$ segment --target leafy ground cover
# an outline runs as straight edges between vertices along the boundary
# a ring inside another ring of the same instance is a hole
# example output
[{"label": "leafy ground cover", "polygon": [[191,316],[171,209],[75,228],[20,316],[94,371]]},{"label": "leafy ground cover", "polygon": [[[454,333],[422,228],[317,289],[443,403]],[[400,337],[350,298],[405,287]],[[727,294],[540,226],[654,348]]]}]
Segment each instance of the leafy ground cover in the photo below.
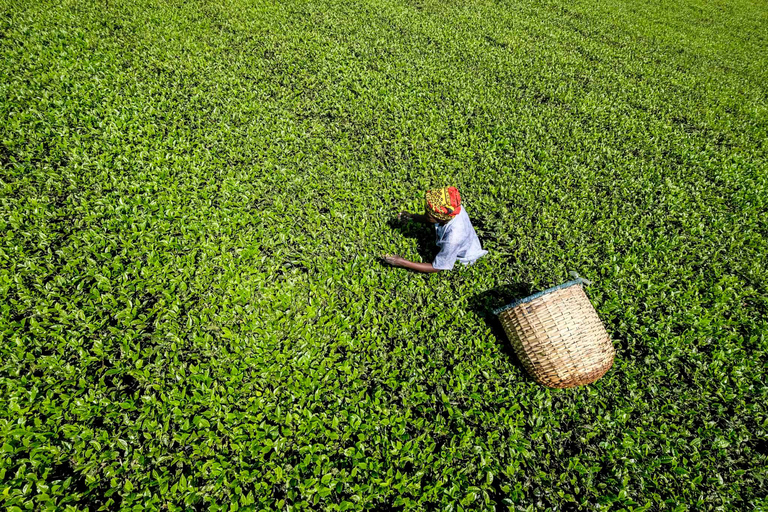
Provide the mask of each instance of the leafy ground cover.
[{"label": "leafy ground cover", "polygon": [[[553,1],[174,1],[91,1],[0,3],[0,498],[7,509],[275,509],[747,510],[768,507],[768,260],[768,6],[759,0]],[[618,361],[601,381],[584,389],[547,390],[530,381],[517,363],[489,309],[567,279],[571,269],[594,281],[588,292],[614,340]],[[429,277],[383,266],[376,259],[383,251],[428,261],[432,252],[430,234],[390,224],[394,211],[420,209],[425,187],[457,185],[489,255],[479,265]]]}]

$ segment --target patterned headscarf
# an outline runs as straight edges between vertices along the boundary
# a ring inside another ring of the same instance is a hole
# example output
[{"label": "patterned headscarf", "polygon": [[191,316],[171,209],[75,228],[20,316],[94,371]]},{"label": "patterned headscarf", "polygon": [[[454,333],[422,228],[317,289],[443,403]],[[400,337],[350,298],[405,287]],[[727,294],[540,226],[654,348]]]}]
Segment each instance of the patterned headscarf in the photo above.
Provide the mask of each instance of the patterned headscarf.
[{"label": "patterned headscarf", "polygon": [[441,221],[449,221],[461,212],[461,201],[459,191],[454,187],[450,186],[439,189],[426,192],[426,211],[433,217]]}]

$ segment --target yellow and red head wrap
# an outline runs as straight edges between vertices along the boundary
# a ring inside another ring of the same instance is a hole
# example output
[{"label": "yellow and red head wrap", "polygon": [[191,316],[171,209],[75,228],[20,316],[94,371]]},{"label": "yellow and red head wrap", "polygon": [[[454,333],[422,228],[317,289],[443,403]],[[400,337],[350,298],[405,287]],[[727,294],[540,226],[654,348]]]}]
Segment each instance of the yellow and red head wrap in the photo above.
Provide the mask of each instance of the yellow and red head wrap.
[{"label": "yellow and red head wrap", "polygon": [[426,207],[427,213],[436,219],[442,221],[446,221],[450,220],[461,212],[461,201],[459,191],[454,187],[450,186],[439,189],[426,192]]}]

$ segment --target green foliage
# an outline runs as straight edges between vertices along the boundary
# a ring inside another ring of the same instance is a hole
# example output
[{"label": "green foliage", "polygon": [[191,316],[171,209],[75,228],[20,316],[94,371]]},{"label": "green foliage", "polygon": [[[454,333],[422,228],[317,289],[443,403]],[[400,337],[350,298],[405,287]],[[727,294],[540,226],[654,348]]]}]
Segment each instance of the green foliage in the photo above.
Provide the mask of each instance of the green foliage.
[{"label": "green foliage", "polygon": [[[768,8],[758,0],[567,1],[290,1],[74,1],[0,4],[0,498],[7,510],[183,509],[371,509],[652,510],[746,510],[768,506],[768,356]],[[569,390],[544,390],[524,375],[489,312],[495,305],[567,280],[572,268],[596,283],[587,291],[616,343],[615,367],[594,386]],[[399,209],[420,210],[425,187],[457,185],[490,256],[475,266],[429,277],[379,265],[382,251],[428,261],[432,241],[410,227],[402,234],[387,223]]]}]

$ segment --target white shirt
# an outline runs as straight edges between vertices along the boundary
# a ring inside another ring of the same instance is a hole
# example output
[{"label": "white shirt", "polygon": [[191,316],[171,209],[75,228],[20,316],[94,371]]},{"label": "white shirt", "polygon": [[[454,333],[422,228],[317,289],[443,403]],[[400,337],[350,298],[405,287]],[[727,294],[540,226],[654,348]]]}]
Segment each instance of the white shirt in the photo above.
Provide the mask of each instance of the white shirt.
[{"label": "white shirt", "polygon": [[457,259],[463,264],[469,265],[488,253],[481,246],[480,242],[468,216],[466,209],[462,206],[460,213],[444,225],[435,224],[437,244],[440,250],[433,262],[433,267],[440,270],[452,270]]}]

